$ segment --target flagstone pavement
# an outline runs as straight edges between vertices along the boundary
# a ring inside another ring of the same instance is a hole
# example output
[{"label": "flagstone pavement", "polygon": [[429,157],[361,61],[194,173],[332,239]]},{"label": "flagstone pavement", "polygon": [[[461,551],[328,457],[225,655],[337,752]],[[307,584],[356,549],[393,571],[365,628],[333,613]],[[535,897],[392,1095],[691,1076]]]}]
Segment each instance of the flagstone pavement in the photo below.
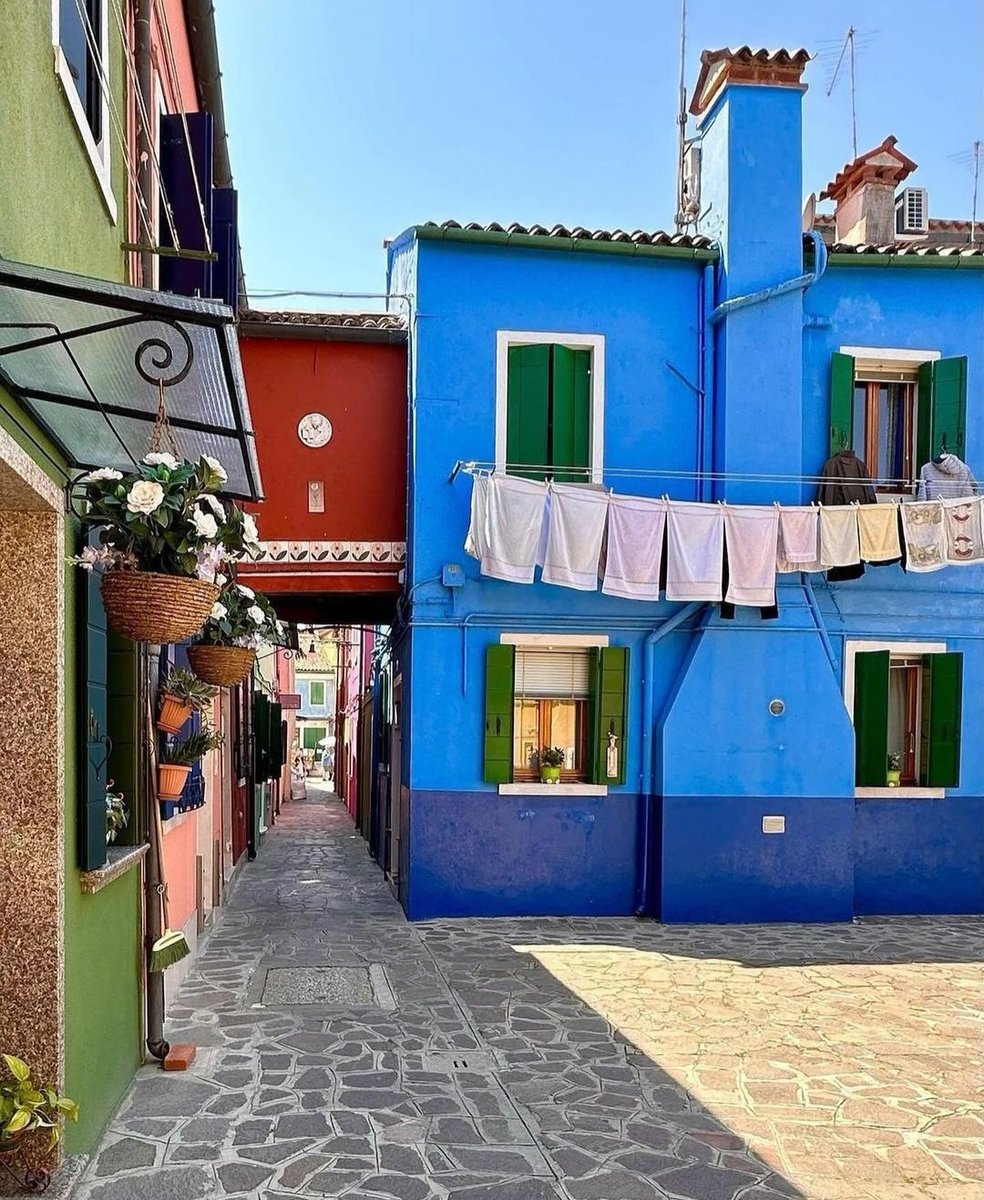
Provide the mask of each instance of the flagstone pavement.
[{"label": "flagstone pavement", "polygon": [[627,919],[448,920],[408,925],[339,802],[314,792],[312,802],[292,803],[244,872],[169,1015],[169,1037],[198,1044],[199,1060],[183,1075],[144,1068],[75,1193],[79,1200],[193,1200],[204,1197],[268,1200],[344,1196],[353,1200],[792,1200],[980,1200],[984,1193],[984,922],[976,919],[885,919],[844,926],[670,927]]}]

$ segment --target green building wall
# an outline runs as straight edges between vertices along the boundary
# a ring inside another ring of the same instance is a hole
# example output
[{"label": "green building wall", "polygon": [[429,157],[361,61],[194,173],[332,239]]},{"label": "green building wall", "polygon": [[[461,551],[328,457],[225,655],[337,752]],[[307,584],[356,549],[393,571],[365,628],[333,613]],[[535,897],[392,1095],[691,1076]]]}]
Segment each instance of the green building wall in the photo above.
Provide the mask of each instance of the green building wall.
[{"label": "green building wall", "polygon": [[[54,67],[50,0],[18,0],[0,4],[0,254],[11,259],[117,281],[125,281],[125,163],[111,114],[106,125],[112,142],[111,176],[117,203],[117,220],[112,219]],[[142,1060],[141,872],[134,868],[95,894],[82,893],[77,858],[79,769],[76,599],[79,582],[77,570],[66,566],[65,845],[64,926],[65,1091],[81,1104],[80,1122],[66,1129],[66,1151],[73,1154],[93,1149]],[[44,444],[45,440],[8,395],[0,389],[0,423],[53,479],[63,480],[11,417],[12,412]],[[124,52],[113,10],[109,14],[109,68],[116,112],[124,114]],[[69,521],[66,554],[75,553],[77,533]]]}]

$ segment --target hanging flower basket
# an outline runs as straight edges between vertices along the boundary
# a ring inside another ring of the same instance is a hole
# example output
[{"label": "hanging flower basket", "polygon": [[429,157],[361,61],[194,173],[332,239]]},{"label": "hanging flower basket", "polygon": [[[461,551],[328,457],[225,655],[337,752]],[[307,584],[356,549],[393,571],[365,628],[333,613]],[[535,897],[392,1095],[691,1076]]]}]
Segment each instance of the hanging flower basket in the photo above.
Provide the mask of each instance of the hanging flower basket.
[{"label": "hanging flower basket", "polygon": [[188,648],[188,661],[198,677],[207,683],[224,687],[231,687],[240,683],[251,674],[256,657],[256,650],[251,648],[201,643]]},{"label": "hanging flower basket", "polygon": [[173,801],[179,799],[192,768],[188,765],[161,763],[158,767],[158,800],[163,801]]},{"label": "hanging flower basket", "polygon": [[133,641],[154,644],[167,644],[180,642],[194,635],[202,628],[219,594],[219,589],[215,584],[195,578],[141,571],[115,570],[102,576],[101,590],[108,623],[114,631]]}]

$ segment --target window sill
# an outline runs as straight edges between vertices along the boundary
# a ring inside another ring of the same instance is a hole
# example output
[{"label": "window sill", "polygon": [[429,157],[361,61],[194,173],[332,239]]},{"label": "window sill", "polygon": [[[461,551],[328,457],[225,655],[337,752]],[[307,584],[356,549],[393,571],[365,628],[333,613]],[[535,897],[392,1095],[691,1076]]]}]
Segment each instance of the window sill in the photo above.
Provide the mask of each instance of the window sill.
[{"label": "window sill", "polygon": [[598,785],[578,783],[563,783],[553,784],[530,782],[497,785],[499,795],[584,796],[607,796],[609,790],[607,785]]},{"label": "window sill", "polygon": [[[80,100],[68,62],[60,45],[54,45],[54,69],[76,126],[97,182],[103,203],[113,224],[117,224],[117,202],[111,186],[110,171],[111,140],[106,132],[99,146],[94,140]],[[110,114],[104,110],[103,115],[104,131]]]},{"label": "window sill", "polygon": [[107,862],[103,867],[80,873],[80,882],[82,891],[87,894],[95,894],[140,863],[149,849],[148,842],[137,846],[108,846],[107,851]]},{"label": "window sill", "polygon": [[874,799],[931,799],[946,798],[946,789],[942,788],[920,787],[889,787],[859,787],[855,789],[855,798]]}]

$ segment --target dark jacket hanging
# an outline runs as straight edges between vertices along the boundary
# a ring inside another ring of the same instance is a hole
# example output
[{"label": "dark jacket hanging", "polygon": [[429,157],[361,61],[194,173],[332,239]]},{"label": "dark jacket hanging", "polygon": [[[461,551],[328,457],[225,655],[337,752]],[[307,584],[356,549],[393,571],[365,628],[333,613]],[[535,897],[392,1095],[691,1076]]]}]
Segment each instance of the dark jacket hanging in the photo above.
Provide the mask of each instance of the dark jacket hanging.
[{"label": "dark jacket hanging", "polygon": [[842,450],[827,460],[822,469],[818,498],[822,505],[843,505],[855,502],[866,504],[877,503],[877,498],[865,465],[851,450]]}]

